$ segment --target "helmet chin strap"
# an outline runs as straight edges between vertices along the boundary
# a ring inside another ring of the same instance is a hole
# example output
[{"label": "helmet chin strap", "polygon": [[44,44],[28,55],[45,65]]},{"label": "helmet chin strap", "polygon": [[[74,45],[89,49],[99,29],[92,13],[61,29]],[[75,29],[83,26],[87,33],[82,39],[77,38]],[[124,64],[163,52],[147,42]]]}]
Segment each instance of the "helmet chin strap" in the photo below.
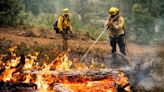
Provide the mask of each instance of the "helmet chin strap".
[{"label": "helmet chin strap", "polygon": [[115,15],[111,15],[112,19],[113,18],[118,15],[116,13]]},{"label": "helmet chin strap", "polygon": [[120,14],[119,13],[118,11],[115,15],[111,15],[112,18]]}]

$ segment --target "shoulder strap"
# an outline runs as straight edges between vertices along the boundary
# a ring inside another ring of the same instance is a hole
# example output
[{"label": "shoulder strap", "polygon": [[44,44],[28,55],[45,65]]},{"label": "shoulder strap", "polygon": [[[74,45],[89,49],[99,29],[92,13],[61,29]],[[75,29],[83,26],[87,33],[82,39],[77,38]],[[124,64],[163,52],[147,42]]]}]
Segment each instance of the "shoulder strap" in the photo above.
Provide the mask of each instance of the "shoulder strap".
[{"label": "shoulder strap", "polygon": [[65,19],[63,15],[61,15],[63,18],[62,22],[64,22]]},{"label": "shoulder strap", "polygon": [[113,21],[118,21],[118,20],[120,16],[121,15],[116,15],[113,19]]},{"label": "shoulder strap", "polygon": [[65,19],[63,15],[59,15],[58,18],[61,17],[63,18],[62,23],[63,23]]},{"label": "shoulder strap", "polygon": [[121,15],[117,15],[112,18],[110,16],[109,21],[111,19],[113,21],[117,21],[120,16]]}]

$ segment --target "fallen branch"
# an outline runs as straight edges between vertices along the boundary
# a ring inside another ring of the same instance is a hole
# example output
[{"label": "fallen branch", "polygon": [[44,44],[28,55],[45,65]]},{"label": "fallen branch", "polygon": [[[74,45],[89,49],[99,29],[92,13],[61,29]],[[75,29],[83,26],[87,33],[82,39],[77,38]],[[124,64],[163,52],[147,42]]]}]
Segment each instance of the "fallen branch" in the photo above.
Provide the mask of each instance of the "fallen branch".
[{"label": "fallen branch", "polygon": [[0,82],[0,90],[9,90],[10,88],[10,90],[18,88],[17,89],[24,87],[22,88],[28,87],[33,88],[37,88],[37,85],[32,83],[27,84],[29,83],[20,83],[6,82]]},{"label": "fallen branch", "polygon": [[[92,81],[97,80],[105,79],[107,77],[111,76],[118,77],[116,76],[120,73],[119,72],[118,70],[107,69],[93,70],[88,70],[90,69],[86,70],[73,70],[71,69],[67,71],[62,71],[52,70],[47,72],[41,71],[32,71],[28,70],[23,72],[23,73],[28,74],[30,73],[32,75],[36,75],[40,74],[41,75],[50,75],[56,77],[57,77],[58,80],[62,81],[63,79],[63,82],[66,78],[68,81],[75,82],[82,82],[88,80]],[[83,81],[81,80],[82,78],[83,80]]]}]

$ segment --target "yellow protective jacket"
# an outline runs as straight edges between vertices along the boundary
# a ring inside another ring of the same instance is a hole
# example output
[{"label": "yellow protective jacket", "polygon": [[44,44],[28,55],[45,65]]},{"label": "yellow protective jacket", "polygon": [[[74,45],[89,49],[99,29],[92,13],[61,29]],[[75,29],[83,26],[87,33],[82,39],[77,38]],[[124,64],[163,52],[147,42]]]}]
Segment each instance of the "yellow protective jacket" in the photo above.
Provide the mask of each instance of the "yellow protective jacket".
[{"label": "yellow protective jacket", "polygon": [[125,21],[123,17],[122,16],[118,16],[118,17],[113,19],[113,18],[110,17],[107,21],[107,24],[105,25],[109,26],[110,34],[110,36],[115,36],[124,35],[125,33],[124,27],[125,23]]},{"label": "yellow protective jacket", "polygon": [[59,16],[58,21],[58,27],[60,32],[64,30],[68,30],[72,31],[71,21],[68,15],[68,17],[63,16]]}]

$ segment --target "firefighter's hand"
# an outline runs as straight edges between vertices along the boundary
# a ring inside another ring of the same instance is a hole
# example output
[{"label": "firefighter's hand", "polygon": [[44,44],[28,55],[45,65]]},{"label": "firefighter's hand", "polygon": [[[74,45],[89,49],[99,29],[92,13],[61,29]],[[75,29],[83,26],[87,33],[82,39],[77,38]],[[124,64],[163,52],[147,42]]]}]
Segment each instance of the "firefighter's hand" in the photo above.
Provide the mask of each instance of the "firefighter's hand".
[{"label": "firefighter's hand", "polygon": [[108,25],[111,25],[114,24],[110,21],[109,20]]},{"label": "firefighter's hand", "polygon": [[60,33],[63,33],[63,30],[59,30]]},{"label": "firefighter's hand", "polygon": [[107,26],[106,25],[106,29],[109,29],[111,27]]},{"label": "firefighter's hand", "polygon": [[114,25],[113,26],[115,29],[119,29],[119,26],[118,25]]},{"label": "firefighter's hand", "polygon": [[107,25],[108,23],[108,26],[112,26],[113,24],[113,22],[112,21],[108,21]]}]

